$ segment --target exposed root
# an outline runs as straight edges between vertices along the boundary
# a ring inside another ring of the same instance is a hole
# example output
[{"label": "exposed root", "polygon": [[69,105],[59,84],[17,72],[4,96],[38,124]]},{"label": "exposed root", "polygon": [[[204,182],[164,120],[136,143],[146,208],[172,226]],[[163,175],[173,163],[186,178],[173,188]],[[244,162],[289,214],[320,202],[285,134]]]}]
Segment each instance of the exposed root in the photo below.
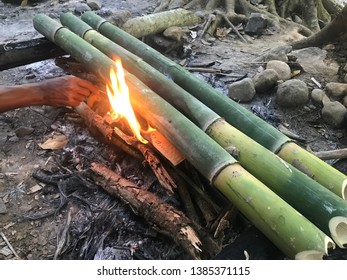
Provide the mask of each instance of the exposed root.
[{"label": "exposed root", "polygon": [[340,13],[334,18],[330,24],[320,31],[305,39],[295,42],[291,44],[293,49],[297,49],[309,47],[314,46],[321,47],[329,43],[340,41],[346,41],[343,39],[346,35],[347,17],[347,4]]},{"label": "exposed root", "polygon": [[281,29],[285,29],[289,26],[294,26],[301,30],[301,34],[308,36],[317,32],[331,21],[342,10],[342,6],[335,0],[309,0],[305,1],[295,0],[263,0],[257,5],[253,5],[247,0],[161,0],[156,11],[161,11],[165,9],[172,9],[182,7],[186,9],[203,10],[207,13],[211,13],[215,10],[222,10],[230,21],[234,24],[246,23],[251,13],[261,13],[266,15],[271,26],[277,30]]}]

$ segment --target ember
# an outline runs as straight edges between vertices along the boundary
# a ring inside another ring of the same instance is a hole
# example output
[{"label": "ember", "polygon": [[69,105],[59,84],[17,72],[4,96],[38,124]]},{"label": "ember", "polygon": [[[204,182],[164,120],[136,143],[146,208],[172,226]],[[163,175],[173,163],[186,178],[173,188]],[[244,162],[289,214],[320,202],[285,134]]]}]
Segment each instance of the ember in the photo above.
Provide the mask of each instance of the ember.
[{"label": "ember", "polygon": [[110,73],[110,85],[106,85],[107,92],[113,111],[114,112],[110,113],[113,119],[117,119],[118,117],[126,119],[132,131],[138,140],[145,144],[149,142],[141,136],[141,132],[140,134],[141,129],[140,125],[136,117],[133,109],[130,102],[129,94],[129,90],[127,85],[125,81],[124,72],[120,58],[116,58],[115,60],[116,68],[116,72],[112,67]]}]

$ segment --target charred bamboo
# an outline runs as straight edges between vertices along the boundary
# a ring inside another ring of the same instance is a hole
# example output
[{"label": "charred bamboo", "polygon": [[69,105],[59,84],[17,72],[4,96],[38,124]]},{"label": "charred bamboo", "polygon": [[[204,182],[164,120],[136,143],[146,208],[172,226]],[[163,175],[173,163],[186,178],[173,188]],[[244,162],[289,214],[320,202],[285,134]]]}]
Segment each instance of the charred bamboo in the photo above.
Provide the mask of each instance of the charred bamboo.
[{"label": "charred bamboo", "polygon": [[[219,145],[172,106],[156,94],[130,73],[125,72],[131,98],[131,102],[135,110],[155,128],[174,144],[185,156],[188,161],[219,190],[251,221],[278,247],[290,258],[297,259],[321,259],[334,244],[331,239],[292,207],[244,169],[240,164]],[[97,49],[55,21],[42,14],[34,16],[34,25],[35,29],[60,46],[76,59],[84,64],[89,69],[99,75],[106,83],[110,68],[115,68],[115,63]]]},{"label": "charred bamboo", "polygon": [[241,105],[221,93],[208,84],[191,74],[182,67],[142,42],[98,16],[92,12],[87,12],[82,15],[82,20],[105,36],[139,57],[158,70],[171,78],[176,83],[209,107],[232,125],[274,153],[278,154],[284,160],[298,167],[300,166],[302,171],[307,171],[307,174],[312,176],[315,180],[342,198],[346,197],[347,176],[343,174],[325,162],[314,156],[302,148],[278,130],[258,117]]}]

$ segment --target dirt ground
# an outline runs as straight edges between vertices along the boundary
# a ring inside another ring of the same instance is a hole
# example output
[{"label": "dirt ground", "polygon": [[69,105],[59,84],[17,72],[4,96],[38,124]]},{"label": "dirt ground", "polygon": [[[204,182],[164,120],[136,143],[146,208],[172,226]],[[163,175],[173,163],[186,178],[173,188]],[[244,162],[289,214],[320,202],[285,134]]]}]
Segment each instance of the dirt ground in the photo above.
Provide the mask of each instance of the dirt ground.
[{"label": "dirt ground", "polygon": [[[149,190],[158,190],[158,181],[148,166],[117,149],[99,141],[83,124],[71,117],[72,109],[34,106],[29,108],[23,108],[0,114],[0,211],[0,230],[2,234],[0,241],[0,259],[163,259],[185,259],[190,257],[171,240],[152,229],[146,222],[134,215],[129,207],[96,187],[88,179],[74,176],[67,180],[69,174],[86,170],[93,161],[101,162],[117,170],[126,178],[142,185]],[[210,44],[190,41],[193,54],[190,60],[193,65],[214,63],[215,68],[229,71],[230,76],[220,76],[203,73],[197,74],[225,94],[230,83],[245,75],[254,76],[263,64],[255,62],[260,54],[273,47],[285,44],[291,34],[271,34],[251,39],[253,44],[242,43],[235,34],[229,33],[225,37]],[[302,145],[316,151],[344,148],[346,144],[345,129],[333,129],[321,121],[319,105],[310,103],[304,108],[280,109],[271,101],[271,95],[261,95],[245,106],[256,113],[262,110],[273,117],[267,119],[275,125],[284,124],[295,133],[306,140]],[[73,11],[84,3],[77,1],[53,1],[36,2],[25,7],[20,7],[0,2],[0,44],[42,37],[33,28],[32,19],[35,14],[43,12],[57,19],[62,12]],[[66,74],[52,59],[0,72],[0,85],[22,84],[39,81]],[[100,14],[106,17],[116,10],[127,9],[134,16],[153,13],[157,1],[128,0],[124,1],[103,0]],[[63,149],[55,150],[47,150],[40,148],[39,144],[57,134],[65,134],[69,141]],[[33,176],[38,170],[50,172],[42,176],[47,179],[47,174],[54,174],[54,184],[43,184]],[[313,77],[323,85],[338,78],[315,72]],[[310,89],[316,88],[311,79],[313,73],[302,73],[298,78],[308,83]],[[344,63],[343,59],[330,51],[326,63]],[[343,161],[329,162],[346,173]],[[166,54],[178,63],[183,59],[175,53]],[[68,198],[62,206],[61,191],[57,186],[63,189]],[[224,244],[230,243],[233,235],[226,235]],[[169,202],[180,208],[180,201],[173,199]],[[57,183],[63,178],[66,183],[62,186]],[[47,217],[40,219],[38,216],[49,213]],[[4,238],[14,247],[10,249]]]}]

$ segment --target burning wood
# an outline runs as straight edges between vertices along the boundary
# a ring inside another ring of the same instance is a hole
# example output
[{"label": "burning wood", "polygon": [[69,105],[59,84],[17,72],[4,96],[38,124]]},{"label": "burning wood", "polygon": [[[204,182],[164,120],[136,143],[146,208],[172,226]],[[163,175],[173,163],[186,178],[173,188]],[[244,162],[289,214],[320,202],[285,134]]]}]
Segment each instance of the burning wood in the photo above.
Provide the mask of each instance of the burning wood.
[{"label": "burning wood", "polygon": [[85,121],[88,126],[92,131],[96,129],[100,133],[102,134],[104,138],[107,142],[116,146],[120,148],[127,153],[135,158],[143,160],[144,158],[150,166],[157,177],[162,186],[166,189],[168,193],[173,194],[173,189],[177,188],[175,183],[158,158],[150,147],[141,143],[134,138],[129,136],[124,133],[115,133],[121,131],[115,129],[108,125],[102,117],[94,112],[86,103],[82,103],[75,108],[75,109]]}]

